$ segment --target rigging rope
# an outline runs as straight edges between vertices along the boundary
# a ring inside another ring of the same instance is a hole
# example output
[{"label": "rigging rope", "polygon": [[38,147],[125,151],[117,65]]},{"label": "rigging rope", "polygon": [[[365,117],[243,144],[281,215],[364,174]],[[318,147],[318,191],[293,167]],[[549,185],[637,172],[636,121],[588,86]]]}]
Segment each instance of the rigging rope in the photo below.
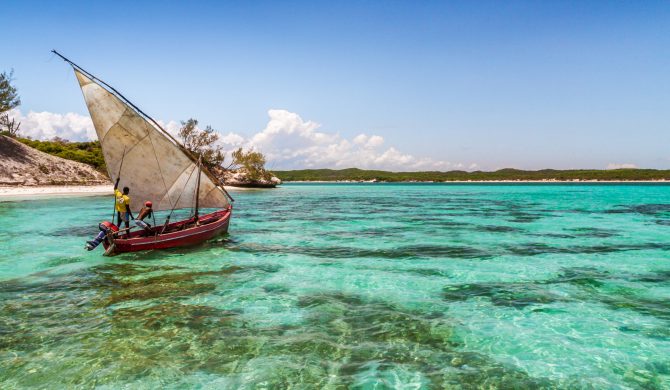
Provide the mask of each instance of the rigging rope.
[{"label": "rigging rope", "polygon": [[[177,200],[171,210],[167,218],[164,226],[161,232],[161,234],[164,232],[175,209],[184,191],[181,191]],[[193,173],[196,170],[194,166],[194,168],[191,173],[190,173],[185,185],[184,186],[189,183],[190,179],[191,178]]]},{"label": "rigging rope", "polygon": [[[130,106],[139,115],[147,120],[160,131],[163,135],[174,143],[192,162],[196,162],[195,156],[168,132],[154,119],[143,111],[114,88],[110,85],[103,81],[73,62],[55,50],[52,50],[52,52],[71,65],[75,69],[85,74],[86,76],[108,88],[108,91]],[[211,172],[207,168],[204,172],[210,179],[225,195],[231,202],[235,201],[225,188],[224,183]]]},{"label": "rigging rope", "polygon": [[[121,172],[122,167],[126,152],[126,149],[124,145],[124,150],[120,164],[119,171],[118,170],[117,180],[120,180]],[[117,204],[116,192],[114,195],[114,205],[112,217],[112,224],[114,224],[114,220],[116,215],[116,202]],[[118,220],[119,226],[121,221],[119,221]]]}]

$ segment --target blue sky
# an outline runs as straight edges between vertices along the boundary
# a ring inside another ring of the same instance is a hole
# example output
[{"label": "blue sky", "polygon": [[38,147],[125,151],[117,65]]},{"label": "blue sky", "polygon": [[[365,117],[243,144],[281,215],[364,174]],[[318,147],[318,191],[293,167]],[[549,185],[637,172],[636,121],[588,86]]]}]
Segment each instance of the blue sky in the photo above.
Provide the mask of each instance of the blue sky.
[{"label": "blue sky", "polygon": [[[166,123],[194,117],[218,130],[231,145],[253,146],[267,152],[275,168],[358,166],[402,170],[426,169],[569,168],[602,168],[630,164],[641,167],[670,168],[670,2],[596,1],[487,1],[465,2],[430,1],[284,2],[43,2],[11,1],[3,3],[6,36],[0,44],[0,70],[13,69],[23,103],[20,109],[26,130],[49,135],[60,132],[75,138],[85,133],[76,131],[78,116],[89,115],[70,69],[49,52],[53,47],[118,89],[147,112]],[[37,129],[52,126],[52,133]]]}]

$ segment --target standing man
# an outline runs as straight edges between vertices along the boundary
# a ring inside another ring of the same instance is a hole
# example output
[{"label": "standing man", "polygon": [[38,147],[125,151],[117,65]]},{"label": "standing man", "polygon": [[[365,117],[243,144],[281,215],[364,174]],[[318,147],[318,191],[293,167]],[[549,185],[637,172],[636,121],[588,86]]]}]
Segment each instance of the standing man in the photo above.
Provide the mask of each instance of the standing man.
[{"label": "standing man", "polygon": [[[125,224],[125,228],[128,229],[130,219],[133,218],[132,213],[130,209],[130,205],[129,188],[124,186],[123,193],[118,190],[118,186],[120,178],[119,177],[116,181],[114,189],[115,193],[116,201],[116,208],[118,220],[119,228],[122,220]],[[125,239],[129,238],[129,230],[125,230]]]}]

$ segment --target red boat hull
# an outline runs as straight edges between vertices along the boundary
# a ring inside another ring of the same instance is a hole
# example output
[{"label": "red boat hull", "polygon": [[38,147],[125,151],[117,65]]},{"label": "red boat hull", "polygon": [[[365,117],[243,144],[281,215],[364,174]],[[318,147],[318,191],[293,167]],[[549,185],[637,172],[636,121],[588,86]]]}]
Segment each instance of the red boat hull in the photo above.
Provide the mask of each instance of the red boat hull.
[{"label": "red boat hull", "polygon": [[[185,220],[172,223],[166,226],[159,226],[155,227],[149,233],[143,230],[131,232],[128,237],[114,238],[112,247],[108,241],[102,242],[108,254],[113,254],[158,249],[163,249],[183,246],[194,245],[203,242],[216,236],[227,232],[232,212],[232,206],[200,217],[196,226],[194,219]],[[163,232],[162,234],[156,232]]]}]

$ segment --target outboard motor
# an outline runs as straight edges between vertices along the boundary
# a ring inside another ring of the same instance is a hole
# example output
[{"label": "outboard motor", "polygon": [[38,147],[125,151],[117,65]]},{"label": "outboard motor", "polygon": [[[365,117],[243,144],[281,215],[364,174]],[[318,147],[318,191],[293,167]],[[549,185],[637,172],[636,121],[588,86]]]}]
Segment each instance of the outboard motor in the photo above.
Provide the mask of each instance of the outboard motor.
[{"label": "outboard motor", "polygon": [[108,233],[113,232],[118,232],[118,227],[109,221],[105,221],[99,224],[100,233],[99,231],[98,235],[92,240],[86,242],[85,248],[89,251],[93,250],[101,243],[106,239]]}]

